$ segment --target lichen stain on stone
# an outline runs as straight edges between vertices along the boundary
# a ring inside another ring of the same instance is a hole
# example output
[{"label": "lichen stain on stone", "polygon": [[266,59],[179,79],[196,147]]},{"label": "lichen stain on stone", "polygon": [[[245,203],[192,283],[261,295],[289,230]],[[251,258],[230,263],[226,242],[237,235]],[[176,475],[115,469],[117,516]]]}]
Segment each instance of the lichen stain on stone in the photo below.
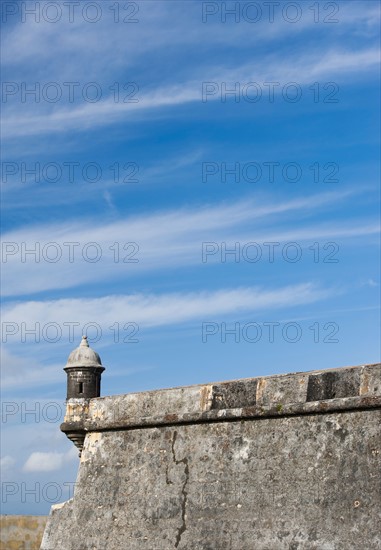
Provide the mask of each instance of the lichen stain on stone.
[{"label": "lichen stain on stone", "polygon": [[65,423],[76,422],[80,422],[84,416],[88,415],[89,411],[89,407],[87,402],[82,404],[74,403],[67,402],[64,420]]},{"label": "lichen stain on stone", "polygon": [[207,411],[211,410],[213,399],[213,386],[211,385],[205,385],[207,386],[203,386],[200,390],[200,407],[202,411]]},{"label": "lichen stain on stone", "polygon": [[258,380],[256,395],[256,399],[257,403],[263,400],[263,395],[265,391],[267,384],[267,380],[263,378],[262,378]]},{"label": "lichen stain on stone", "polygon": [[241,446],[238,450],[234,452],[233,459],[235,462],[242,461],[244,462],[249,459],[250,445],[250,440],[246,438],[242,438],[242,442]]},{"label": "lichen stain on stone", "polygon": [[176,422],[178,419],[178,415],[176,414],[167,414],[166,416],[165,414],[164,421],[167,422]]},{"label": "lichen stain on stone", "polygon": [[1,516],[1,531],[0,550],[19,550],[23,549],[28,550],[38,550],[40,547],[44,529],[47,519],[45,516],[6,516]]},{"label": "lichen stain on stone", "polygon": [[369,377],[368,373],[363,373],[362,377],[361,378],[359,394],[361,397],[361,395],[365,395],[369,393]]},{"label": "lichen stain on stone", "polygon": [[103,420],[105,417],[105,410],[98,407],[94,407],[96,408],[92,408],[91,413],[91,417],[92,421],[99,420]]},{"label": "lichen stain on stone", "polygon": [[359,394],[360,396],[363,395],[367,395],[369,392],[369,374],[365,372],[362,376],[361,379]]},{"label": "lichen stain on stone", "polygon": [[93,457],[98,451],[102,451],[103,442],[102,437],[102,433],[96,432],[92,432],[87,434],[85,439],[84,448],[81,456],[80,463],[85,463],[89,461],[91,457]]}]

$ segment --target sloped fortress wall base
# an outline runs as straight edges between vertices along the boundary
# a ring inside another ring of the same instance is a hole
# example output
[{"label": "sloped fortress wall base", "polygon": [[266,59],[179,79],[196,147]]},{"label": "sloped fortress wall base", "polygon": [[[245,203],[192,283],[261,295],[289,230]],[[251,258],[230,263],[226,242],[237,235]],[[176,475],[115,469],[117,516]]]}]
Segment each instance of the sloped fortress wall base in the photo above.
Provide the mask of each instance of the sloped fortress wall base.
[{"label": "sloped fortress wall base", "polygon": [[381,382],[379,364],[343,369],[269,377],[96,399],[83,404],[76,402],[68,403],[68,412],[63,429],[84,429],[87,433],[83,450],[74,498],[60,507],[53,507],[41,548],[45,550],[259,550],[342,550],[359,549],[376,550],[381,548],[381,504],[380,481],[381,446]]}]

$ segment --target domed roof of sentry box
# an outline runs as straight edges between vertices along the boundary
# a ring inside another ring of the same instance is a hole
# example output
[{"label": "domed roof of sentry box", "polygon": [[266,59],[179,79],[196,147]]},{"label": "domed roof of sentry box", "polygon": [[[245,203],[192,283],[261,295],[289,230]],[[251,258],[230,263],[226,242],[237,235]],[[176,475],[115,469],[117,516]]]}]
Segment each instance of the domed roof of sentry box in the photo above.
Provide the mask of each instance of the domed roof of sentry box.
[{"label": "domed roof of sentry box", "polygon": [[99,367],[103,369],[100,357],[93,349],[89,347],[87,336],[83,336],[80,344],[78,348],[74,349],[70,354],[65,368],[80,367]]}]

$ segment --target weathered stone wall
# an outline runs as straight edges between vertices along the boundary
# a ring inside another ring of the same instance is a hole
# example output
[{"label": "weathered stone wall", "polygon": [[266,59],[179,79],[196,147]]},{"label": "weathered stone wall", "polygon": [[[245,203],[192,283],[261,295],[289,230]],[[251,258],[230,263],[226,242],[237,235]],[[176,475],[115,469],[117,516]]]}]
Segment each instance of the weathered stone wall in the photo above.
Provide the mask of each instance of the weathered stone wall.
[{"label": "weathered stone wall", "polygon": [[40,547],[43,534],[48,517],[44,516],[5,515],[0,517],[1,528],[0,543],[0,550],[38,550]]},{"label": "weathered stone wall", "polygon": [[42,550],[255,550],[379,550],[381,546],[381,477],[381,365],[370,365],[335,370],[277,376],[87,400],[70,400],[63,430],[67,431],[84,430],[86,434],[74,499],[53,509],[41,546]]}]

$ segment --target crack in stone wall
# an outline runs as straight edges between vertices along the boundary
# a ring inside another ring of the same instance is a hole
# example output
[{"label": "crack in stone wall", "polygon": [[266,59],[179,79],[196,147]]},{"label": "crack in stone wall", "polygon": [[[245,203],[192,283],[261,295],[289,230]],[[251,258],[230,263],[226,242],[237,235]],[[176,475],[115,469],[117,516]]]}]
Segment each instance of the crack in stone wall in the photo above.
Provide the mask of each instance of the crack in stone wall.
[{"label": "crack in stone wall", "polygon": [[177,431],[174,431],[172,442],[172,454],[175,465],[184,464],[185,466],[184,470],[185,478],[181,491],[182,499],[182,504],[181,517],[182,523],[178,530],[175,543],[175,548],[178,548],[183,534],[186,530],[186,510],[188,493],[186,489],[187,485],[189,481],[189,467],[188,460],[185,456],[182,460],[176,460],[175,445],[177,438]]}]

